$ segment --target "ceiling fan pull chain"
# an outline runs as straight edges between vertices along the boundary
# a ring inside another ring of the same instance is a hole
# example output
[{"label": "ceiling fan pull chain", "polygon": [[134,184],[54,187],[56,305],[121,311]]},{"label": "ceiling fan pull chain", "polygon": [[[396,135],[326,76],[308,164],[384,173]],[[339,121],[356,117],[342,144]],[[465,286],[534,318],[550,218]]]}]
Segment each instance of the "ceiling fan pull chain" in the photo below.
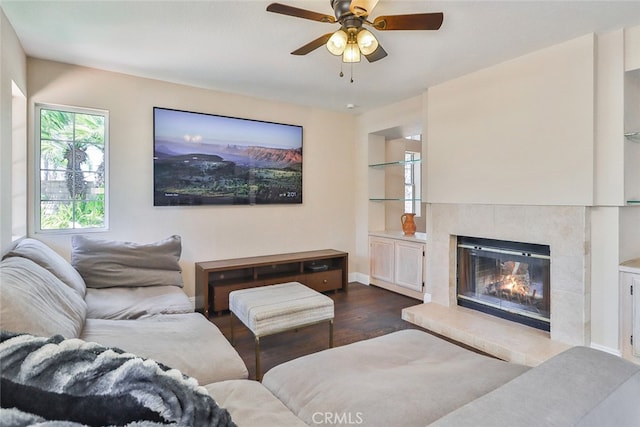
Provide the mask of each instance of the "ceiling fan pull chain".
[{"label": "ceiling fan pull chain", "polygon": [[341,61],[340,65],[341,65],[339,76],[342,77],[344,76],[343,69],[343,64]]},{"label": "ceiling fan pull chain", "polygon": [[353,63],[350,63],[350,83],[354,83],[353,74]]}]

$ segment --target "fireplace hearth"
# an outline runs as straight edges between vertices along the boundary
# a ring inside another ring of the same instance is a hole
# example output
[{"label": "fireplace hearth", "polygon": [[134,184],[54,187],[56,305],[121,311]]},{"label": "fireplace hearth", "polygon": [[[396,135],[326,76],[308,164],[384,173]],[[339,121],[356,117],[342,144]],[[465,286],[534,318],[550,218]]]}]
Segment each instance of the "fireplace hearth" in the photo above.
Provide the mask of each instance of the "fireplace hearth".
[{"label": "fireplace hearth", "polygon": [[477,310],[546,331],[550,331],[550,248],[546,245],[459,236],[457,248],[457,299],[458,305]]}]

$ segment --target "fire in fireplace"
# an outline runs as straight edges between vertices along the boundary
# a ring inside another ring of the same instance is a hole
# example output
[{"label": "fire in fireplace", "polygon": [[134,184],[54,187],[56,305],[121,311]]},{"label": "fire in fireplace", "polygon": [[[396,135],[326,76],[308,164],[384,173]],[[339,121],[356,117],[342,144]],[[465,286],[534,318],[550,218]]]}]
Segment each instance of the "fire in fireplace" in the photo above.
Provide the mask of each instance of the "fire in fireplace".
[{"label": "fire in fireplace", "polygon": [[458,305],[470,308],[544,330],[550,331],[550,247],[546,245],[458,236],[457,256],[457,297]]}]

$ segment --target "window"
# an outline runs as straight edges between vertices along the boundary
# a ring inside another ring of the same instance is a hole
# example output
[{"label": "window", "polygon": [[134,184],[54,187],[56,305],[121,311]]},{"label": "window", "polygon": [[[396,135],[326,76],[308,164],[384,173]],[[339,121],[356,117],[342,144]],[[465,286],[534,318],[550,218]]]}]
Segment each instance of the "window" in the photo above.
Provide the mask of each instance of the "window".
[{"label": "window", "polygon": [[405,213],[414,213],[419,217],[421,213],[420,199],[419,197],[420,191],[419,187],[420,183],[420,166],[421,154],[417,152],[405,151],[404,176],[404,185]]},{"label": "window", "polygon": [[36,105],[37,152],[39,181],[37,192],[39,199],[36,204],[36,225],[40,231],[103,229],[107,229],[107,163],[108,129],[108,112],[104,111],[68,107]]}]

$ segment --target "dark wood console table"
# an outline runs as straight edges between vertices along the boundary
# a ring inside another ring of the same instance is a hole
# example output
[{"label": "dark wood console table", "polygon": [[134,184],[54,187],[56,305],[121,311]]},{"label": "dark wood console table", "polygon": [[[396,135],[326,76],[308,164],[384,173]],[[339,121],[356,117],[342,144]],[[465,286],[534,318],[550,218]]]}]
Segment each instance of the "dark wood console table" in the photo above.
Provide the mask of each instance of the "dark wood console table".
[{"label": "dark wood console table", "polygon": [[208,317],[210,310],[218,313],[228,309],[229,293],[235,290],[294,281],[299,282],[319,292],[342,289],[348,291],[348,253],[330,249],[263,256],[201,262],[195,263],[195,274],[196,310]]}]

